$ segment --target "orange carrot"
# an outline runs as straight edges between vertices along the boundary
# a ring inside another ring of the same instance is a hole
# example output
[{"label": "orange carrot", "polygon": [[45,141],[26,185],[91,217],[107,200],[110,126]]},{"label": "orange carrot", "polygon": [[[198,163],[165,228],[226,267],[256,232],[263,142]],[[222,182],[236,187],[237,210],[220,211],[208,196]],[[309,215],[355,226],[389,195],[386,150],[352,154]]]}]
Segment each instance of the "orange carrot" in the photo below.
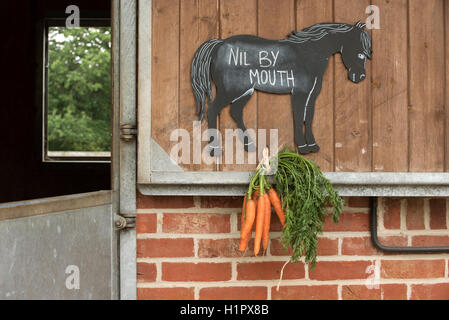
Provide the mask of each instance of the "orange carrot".
[{"label": "orange carrot", "polygon": [[257,201],[260,196],[260,192],[261,191],[257,190],[253,192],[252,197],[253,200]]},{"label": "orange carrot", "polygon": [[252,197],[253,202],[254,200],[255,206],[255,212],[257,212],[257,209],[258,199],[260,195],[260,192],[257,190],[253,192]]},{"label": "orange carrot", "polygon": [[241,226],[240,252],[241,251],[245,251],[247,247],[249,241],[251,237],[252,227],[253,226],[256,214],[256,202],[251,199],[246,201],[246,217],[244,225]]},{"label": "orange carrot", "polygon": [[264,226],[265,210],[265,201],[263,196],[260,196],[258,200],[257,208],[256,223],[256,227],[254,245],[254,254],[257,256],[260,250],[260,246],[262,238],[263,230]]},{"label": "orange carrot", "polygon": [[264,251],[265,252],[268,246],[269,238],[269,234],[271,218],[271,204],[270,199],[267,193],[265,193],[263,197],[264,198],[265,206],[265,210],[264,227],[263,232],[262,243]]},{"label": "orange carrot", "polygon": [[268,192],[271,203],[272,204],[275,211],[278,216],[281,223],[284,228],[285,226],[285,214],[282,208],[281,200],[276,192],[272,187]]}]

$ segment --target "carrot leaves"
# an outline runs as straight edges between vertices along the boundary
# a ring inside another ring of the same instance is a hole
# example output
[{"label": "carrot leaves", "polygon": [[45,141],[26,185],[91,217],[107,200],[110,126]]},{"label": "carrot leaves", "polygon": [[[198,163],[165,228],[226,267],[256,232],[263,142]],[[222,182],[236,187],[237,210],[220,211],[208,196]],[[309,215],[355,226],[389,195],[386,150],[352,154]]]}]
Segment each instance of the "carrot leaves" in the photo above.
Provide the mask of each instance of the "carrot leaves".
[{"label": "carrot leaves", "polygon": [[332,212],[332,219],[334,223],[337,223],[343,207],[343,201],[331,184],[329,180],[325,178],[320,169],[315,162],[291,151],[287,148],[277,154],[278,167],[274,177],[277,192],[280,196],[286,216],[285,227],[281,239],[282,245],[286,250],[290,247],[294,250],[291,259],[294,262],[298,262],[301,257],[305,256],[305,262],[311,264],[311,270],[315,269],[318,243],[318,235],[322,232],[325,218],[330,214],[329,207],[333,207]]}]

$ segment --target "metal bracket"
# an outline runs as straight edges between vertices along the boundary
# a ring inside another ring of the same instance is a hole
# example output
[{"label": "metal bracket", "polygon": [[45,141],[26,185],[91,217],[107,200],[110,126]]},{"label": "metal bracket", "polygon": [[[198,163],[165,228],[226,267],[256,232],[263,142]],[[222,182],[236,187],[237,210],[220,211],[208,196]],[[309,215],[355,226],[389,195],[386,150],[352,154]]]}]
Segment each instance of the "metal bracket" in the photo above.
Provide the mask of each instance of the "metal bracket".
[{"label": "metal bracket", "polygon": [[137,128],[134,126],[130,124],[122,124],[120,127],[120,139],[128,142],[133,140],[136,139],[137,133]]},{"label": "metal bracket", "polygon": [[115,226],[117,230],[130,229],[135,228],[136,226],[136,217],[137,216],[133,215],[123,214],[125,215],[120,215],[118,219],[115,222]]}]

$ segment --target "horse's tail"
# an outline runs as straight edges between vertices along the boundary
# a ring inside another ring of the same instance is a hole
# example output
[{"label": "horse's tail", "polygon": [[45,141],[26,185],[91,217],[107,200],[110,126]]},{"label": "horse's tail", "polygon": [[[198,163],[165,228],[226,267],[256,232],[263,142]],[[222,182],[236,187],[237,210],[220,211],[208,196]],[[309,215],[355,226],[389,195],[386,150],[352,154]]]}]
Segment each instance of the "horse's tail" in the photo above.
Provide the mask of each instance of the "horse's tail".
[{"label": "horse's tail", "polygon": [[191,78],[192,86],[196,103],[197,113],[199,116],[199,121],[202,121],[204,114],[204,107],[206,103],[206,94],[209,98],[209,102],[212,98],[212,89],[210,71],[210,67],[212,58],[212,54],[215,47],[224,41],[220,39],[212,39],[205,42],[199,47],[194,56],[191,69]]}]

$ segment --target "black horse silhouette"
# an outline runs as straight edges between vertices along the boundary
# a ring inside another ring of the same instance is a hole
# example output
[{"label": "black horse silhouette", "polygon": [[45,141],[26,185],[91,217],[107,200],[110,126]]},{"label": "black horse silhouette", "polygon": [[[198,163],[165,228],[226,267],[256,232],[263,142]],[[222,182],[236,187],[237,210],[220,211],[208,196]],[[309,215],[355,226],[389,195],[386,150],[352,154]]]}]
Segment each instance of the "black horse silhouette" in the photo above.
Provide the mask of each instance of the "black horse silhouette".
[{"label": "black horse silhouette", "polygon": [[[225,106],[231,104],[230,114],[244,134],[239,135],[247,151],[254,151],[256,146],[247,132],[243,119],[243,109],[251,97],[255,90],[279,94],[291,94],[295,129],[295,141],[301,154],[320,151],[312,131],[315,102],[322,88],[322,81],[330,56],[340,52],[351,82],[357,83],[366,78],[365,67],[367,58],[371,59],[372,49],[370,34],[364,29],[365,25],[358,21],[355,25],[339,23],[320,23],[306,28],[301,31],[293,31],[287,38],[280,40],[270,40],[250,35],[239,35],[224,39],[211,39],[202,44],[196,52],[192,63],[191,78],[196,104],[197,112],[202,122],[207,95],[210,103],[207,112],[209,129],[217,129],[217,117]],[[220,144],[216,136],[210,134],[211,156],[221,154]],[[211,76],[216,86],[216,97],[212,100]]]}]

